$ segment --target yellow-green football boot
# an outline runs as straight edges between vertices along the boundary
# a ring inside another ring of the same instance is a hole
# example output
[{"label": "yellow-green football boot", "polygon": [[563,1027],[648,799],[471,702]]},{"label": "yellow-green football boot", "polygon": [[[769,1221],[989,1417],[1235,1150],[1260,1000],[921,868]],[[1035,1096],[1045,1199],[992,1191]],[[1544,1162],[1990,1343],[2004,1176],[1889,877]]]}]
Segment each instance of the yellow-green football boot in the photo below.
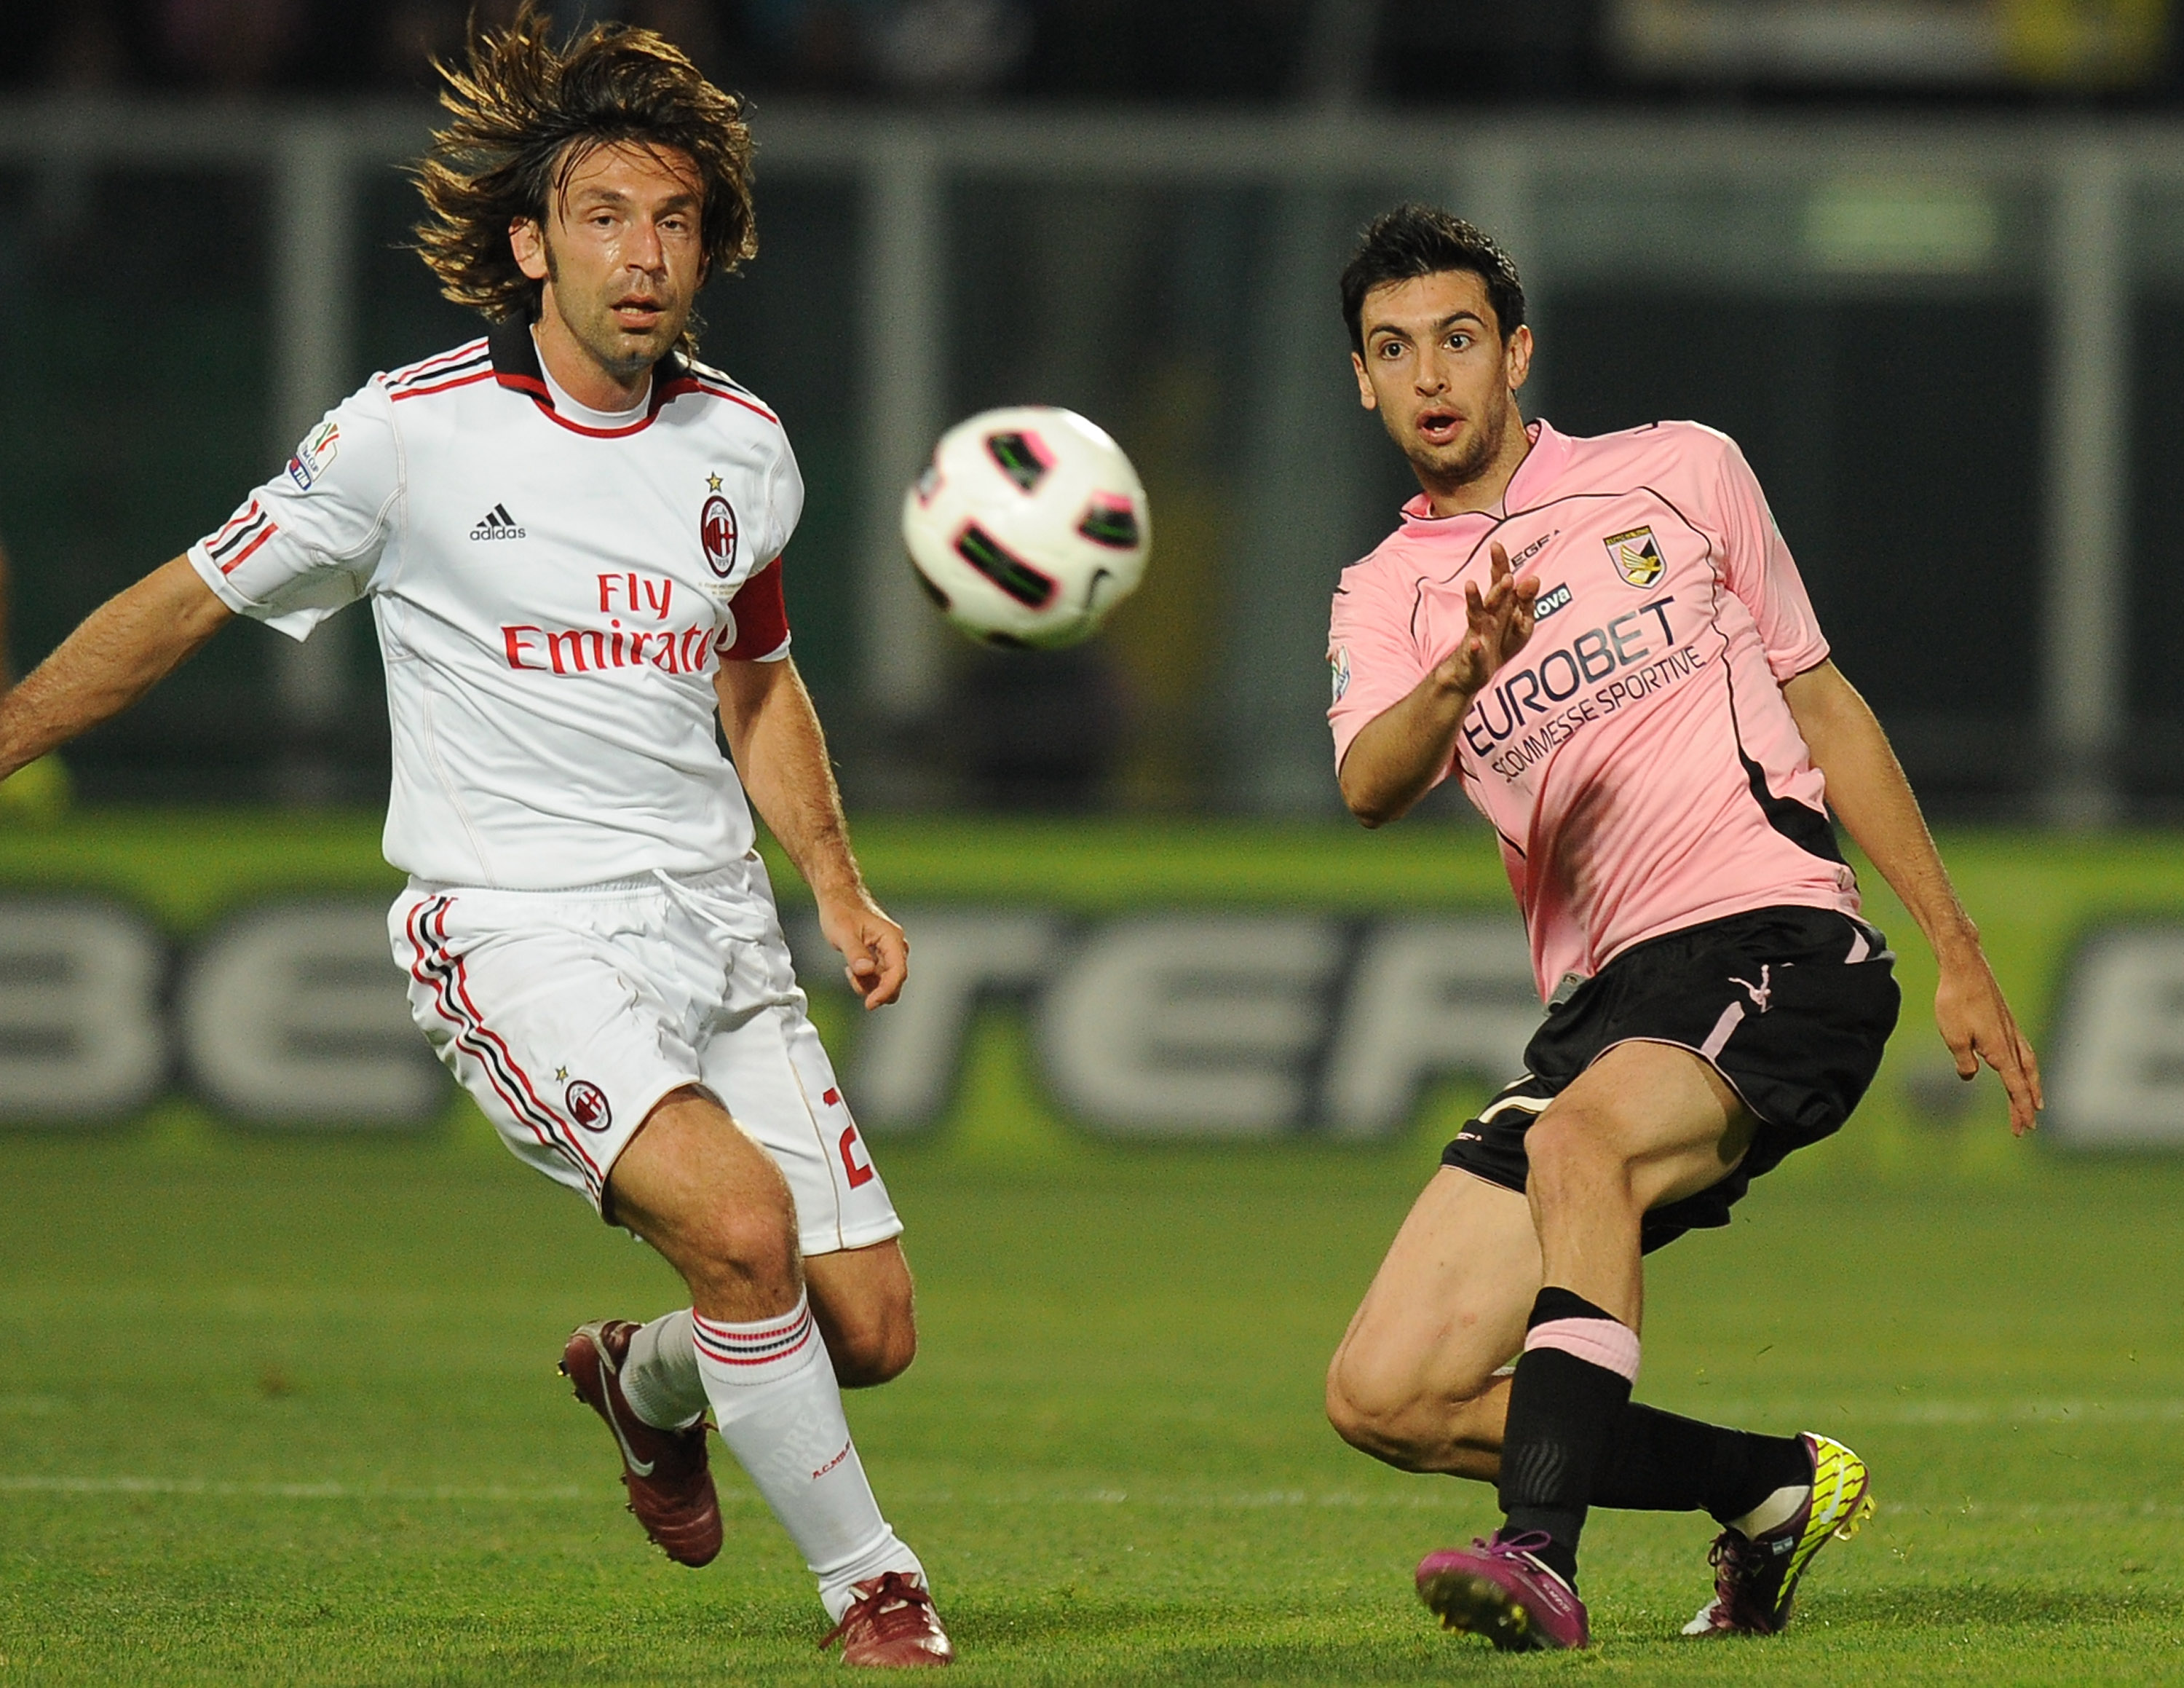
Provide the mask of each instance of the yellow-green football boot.
[{"label": "yellow-green football boot", "polygon": [[1708,1556],[1716,1571],[1715,1596],[1681,1631],[1686,1636],[1774,1634],[1786,1627],[1797,1584],[1822,1545],[1830,1540],[1848,1540],[1875,1512],[1868,1468],[1858,1455],[1842,1444],[1814,1432],[1801,1436],[1814,1462],[1813,1484],[1804,1505],[1781,1525],[1752,1538],[1730,1528],[1722,1530]]}]

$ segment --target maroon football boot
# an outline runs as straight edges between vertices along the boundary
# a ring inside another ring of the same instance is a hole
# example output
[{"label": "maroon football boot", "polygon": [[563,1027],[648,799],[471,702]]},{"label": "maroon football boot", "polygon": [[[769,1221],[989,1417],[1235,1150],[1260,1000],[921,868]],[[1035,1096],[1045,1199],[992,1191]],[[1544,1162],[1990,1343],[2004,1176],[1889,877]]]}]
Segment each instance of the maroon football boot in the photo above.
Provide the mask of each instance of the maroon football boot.
[{"label": "maroon football boot", "polygon": [[722,1523],[708,1462],[705,1420],[678,1430],[661,1429],[643,1422],[632,1409],[622,1389],[619,1373],[638,1324],[625,1320],[604,1320],[582,1325],[571,1335],[558,1370],[573,1383],[575,1394],[604,1419],[617,1442],[628,1506],[651,1540],[678,1563],[702,1567],[716,1557],[722,1542]]},{"label": "maroon football boot", "polygon": [[929,1591],[908,1574],[893,1571],[853,1585],[856,1596],[837,1625],[819,1644],[822,1652],[840,1639],[844,1666],[873,1668],[911,1668],[947,1665],[954,1661],[954,1649],[938,1618]]}]

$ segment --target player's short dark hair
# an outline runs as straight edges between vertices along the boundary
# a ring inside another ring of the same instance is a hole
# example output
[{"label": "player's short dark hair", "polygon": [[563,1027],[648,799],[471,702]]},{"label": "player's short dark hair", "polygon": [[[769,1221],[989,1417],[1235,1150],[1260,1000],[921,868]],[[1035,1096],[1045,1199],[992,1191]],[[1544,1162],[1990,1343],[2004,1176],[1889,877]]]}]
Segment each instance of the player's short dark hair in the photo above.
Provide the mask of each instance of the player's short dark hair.
[{"label": "player's short dark hair", "polygon": [[752,193],[752,143],[739,98],[711,85],[682,51],[652,31],[607,21],[558,42],[538,0],[526,0],[504,30],[473,31],[464,64],[434,64],[444,83],[440,101],[451,117],[414,170],[428,214],[415,228],[415,246],[450,299],[499,321],[538,314],[542,283],[523,275],[513,255],[508,231],[518,219],[547,225],[552,198],[591,152],[620,143],[680,150],[696,164],[703,187],[699,232],[707,276],[730,271],[757,250]]},{"label": "player's short dark hair", "polygon": [[1407,202],[1375,217],[1361,232],[1358,246],[1340,276],[1341,310],[1356,351],[1363,353],[1362,310],[1367,293],[1380,285],[1451,271],[1467,271],[1480,277],[1505,342],[1524,321],[1524,295],[1517,269],[1507,253],[1474,225],[1439,209]]}]

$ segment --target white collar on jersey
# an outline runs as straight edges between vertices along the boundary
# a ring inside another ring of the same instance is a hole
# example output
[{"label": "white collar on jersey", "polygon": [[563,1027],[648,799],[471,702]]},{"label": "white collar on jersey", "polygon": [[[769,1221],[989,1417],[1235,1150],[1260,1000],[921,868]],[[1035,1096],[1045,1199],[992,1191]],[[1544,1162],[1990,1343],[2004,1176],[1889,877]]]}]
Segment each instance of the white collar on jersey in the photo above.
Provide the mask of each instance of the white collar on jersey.
[{"label": "white collar on jersey", "polygon": [[[621,429],[639,422],[648,414],[654,377],[649,373],[646,390],[635,405],[622,411],[607,411],[595,409],[576,400],[554,377],[539,354],[537,365],[554,411],[588,427],[603,429]],[[532,332],[535,355],[537,352],[535,327]]]}]

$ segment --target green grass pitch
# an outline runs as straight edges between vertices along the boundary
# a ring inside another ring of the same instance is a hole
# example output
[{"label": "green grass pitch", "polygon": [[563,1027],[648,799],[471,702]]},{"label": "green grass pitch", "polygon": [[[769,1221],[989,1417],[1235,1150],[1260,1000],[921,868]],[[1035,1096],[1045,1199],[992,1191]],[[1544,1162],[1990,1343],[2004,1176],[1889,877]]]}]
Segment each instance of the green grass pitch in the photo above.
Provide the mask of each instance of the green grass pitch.
[{"label": "green grass pitch", "polygon": [[[1825,1551],[1786,1637],[1693,1646],[1674,1636],[1707,1592],[1706,1520],[1603,1513],[1587,1535],[1586,1584],[1599,1645],[1587,1656],[1507,1658],[1434,1630],[1407,1584],[1415,1558],[1495,1522],[1485,1490],[1390,1473],[1337,1443],[1318,1405],[1324,1358],[1468,1094],[1450,1086],[1406,1141],[1368,1148],[1125,1149],[1085,1140],[1045,1112],[1019,1023],[981,1020],[961,1103],[933,1141],[879,1145],[920,1277],[924,1352],[906,1378],[850,1405],[883,1504],[928,1562],[972,1683],[1436,1683],[1477,1681],[2134,1683],[2184,1679],[2184,1163],[2072,1160],[2007,1138],[1992,1091],[1954,1125],[1915,1120],[1900,1075],[1934,1059],[1916,945],[1876,897],[1906,956],[1907,1027],[1869,1104],[1841,1137],[1762,1182],[1729,1231],[1691,1236],[1653,1260],[1641,1395],[1667,1406],[1777,1430],[1829,1429],[1872,1461],[1881,1512],[1857,1540]],[[422,1143],[251,1136],[171,1102],[141,1125],[87,1137],[0,1135],[0,1676],[5,1684],[724,1684],[836,1680],[806,1576],[732,1466],[721,1467],[729,1545],[705,1572],[667,1564],[623,1515],[609,1439],[551,1370],[573,1322],[672,1306],[677,1288],[654,1257],[507,1157],[466,1107]],[[1496,892],[1474,838],[1445,878],[1428,841],[1037,836],[869,829],[866,857],[884,895],[941,897],[974,875],[1000,897],[1052,886],[1073,907],[1173,897],[1196,884],[1245,901],[1329,887],[1351,908]],[[145,896],[186,931],[243,891],[373,883],[371,826],[159,819],[0,839],[0,871]],[[2078,923],[2113,908],[2184,903],[2184,855],[2150,839],[2065,866],[2044,851],[1968,844],[1959,875],[2036,1031],[2055,954]]]},{"label": "green grass pitch", "polygon": [[[1431,1156],[1424,1137],[1384,1151],[1127,1151],[1039,1143],[1035,1122],[885,1154],[920,1275],[925,1352],[905,1379],[852,1400],[852,1417],[883,1503],[933,1568],[971,1683],[1440,1683],[1536,1676],[1606,1681],[2148,1682],[2174,1672],[2184,1636],[2184,1496],[2176,1443],[2184,1402],[2176,1225],[2184,1176],[2167,1165],[2056,1169],[2020,1185],[1865,1188],[1825,1175],[1759,1187],[1741,1223],[1657,1256],[1642,1394],[1667,1406],[1783,1430],[1814,1424],[1845,1436],[1875,1463],[1881,1512],[1857,1540],[1822,1554],[1791,1633],[1771,1642],[1686,1644],[1673,1637],[1706,1591],[1704,1519],[1601,1514],[1588,1536],[1587,1577],[1599,1646],[1590,1656],[1507,1659],[1435,1630],[1407,1587],[1415,1557],[1493,1522],[1484,1489],[1390,1473],[1336,1443],[1317,1406],[1323,1358]],[[255,1140],[213,1130],[177,1107],[143,1132],[88,1145],[16,1138],[0,1161],[0,1683],[711,1684],[834,1680],[805,1573],[732,1467],[722,1471],[728,1545],[703,1573],[667,1564],[622,1514],[608,1438],[550,1372],[562,1335],[584,1316],[664,1311],[676,1288],[650,1255],[506,1158],[472,1115],[432,1145]],[[1024,1052],[1006,1026],[986,1029],[973,1082],[1006,1087]]]}]

